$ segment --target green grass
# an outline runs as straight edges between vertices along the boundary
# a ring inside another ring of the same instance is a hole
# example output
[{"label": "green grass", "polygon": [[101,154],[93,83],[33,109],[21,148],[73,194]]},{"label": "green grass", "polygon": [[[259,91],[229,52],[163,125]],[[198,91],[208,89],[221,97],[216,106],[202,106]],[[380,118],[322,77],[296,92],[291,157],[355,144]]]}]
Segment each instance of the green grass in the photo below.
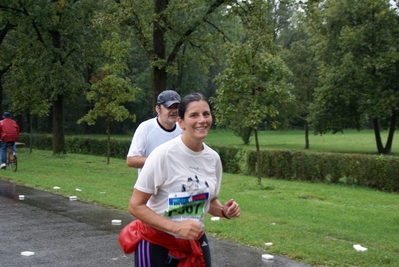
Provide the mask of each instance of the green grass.
[{"label": "green grass", "polygon": [[[399,195],[380,192],[371,189],[302,182],[276,180],[263,178],[261,187],[255,177],[228,174],[224,173],[220,198],[222,203],[233,197],[241,206],[242,214],[240,218],[229,220],[211,221],[209,216],[205,219],[206,231],[210,235],[255,248],[262,252],[277,255],[283,255],[296,260],[317,266],[399,266]],[[51,151],[34,150],[31,155],[28,148],[18,152],[19,158],[18,172],[1,171],[0,176],[17,183],[67,196],[76,195],[81,200],[107,206],[126,212],[128,204],[137,175],[136,169],[126,167],[125,160],[111,159],[111,164],[107,166],[105,157],[70,154],[52,157]],[[367,252],[357,252],[353,247],[356,243],[368,248]],[[265,246],[264,242],[272,242],[273,246]],[[61,190],[54,190],[53,186],[59,186]],[[83,191],[76,191],[77,187]]]},{"label": "green grass", "polygon": [[[318,152],[352,153],[377,154],[377,149],[373,130],[364,130],[360,131],[354,130],[345,130],[344,133],[337,133],[335,134],[329,133],[322,135],[309,134],[310,150],[304,150],[305,144],[305,135],[304,131],[298,130],[293,130],[291,131],[259,131],[259,141],[261,149],[277,149],[301,151]],[[241,138],[232,135],[231,132],[224,130],[213,130],[209,135],[205,141],[210,144],[227,145],[232,145],[242,147],[248,149],[255,149],[255,141],[253,136],[249,145],[244,145]],[[399,140],[394,138],[392,148],[392,152],[398,151],[399,145]],[[387,136],[387,132],[383,132],[381,133],[383,144],[385,144]]]},{"label": "green grass", "polygon": [[[348,153],[371,154],[377,154],[377,147],[373,130],[364,130],[360,131],[354,130],[345,130],[344,133],[337,133],[335,134],[329,133],[322,135],[315,135],[311,133],[309,136],[310,150],[304,150],[305,144],[305,138],[304,131],[300,130],[294,130],[290,131],[260,131],[259,134],[260,149],[277,149],[301,151],[318,152]],[[248,149],[255,149],[255,142],[253,136],[249,145],[244,145],[240,137],[234,136],[230,131],[217,129],[218,130],[212,130],[205,141],[209,145],[217,145],[236,146]],[[392,148],[393,155],[399,150],[399,138],[394,137]],[[132,135],[113,135],[112,138],[126,140],[131,140]],[[381,134],[383,144],[385,145],[388,132],[384,131]],[[106,138],[106,135],[90,135],[90,137],[101,138]],[[87,135],[81,135],[81,137],[87,137]]]}]

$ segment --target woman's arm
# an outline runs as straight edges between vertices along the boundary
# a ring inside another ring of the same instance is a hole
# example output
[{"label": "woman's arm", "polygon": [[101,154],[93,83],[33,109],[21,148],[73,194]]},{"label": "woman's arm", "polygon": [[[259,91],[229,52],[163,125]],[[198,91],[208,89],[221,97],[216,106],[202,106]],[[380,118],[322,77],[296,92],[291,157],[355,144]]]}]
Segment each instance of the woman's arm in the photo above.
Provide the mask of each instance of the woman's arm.
[{"label": "woman's arm", "polygon": [[210,203],[210,207],[209,212],[211,215],[220,217],[224,217],[228,219],[241,216],[240,215],[240,208],[238,203],[237,203],[232,199],[228,200],[223,206],[218,199],[219,198],[214,198]]},{"label": "woman's arm", "polygon": [[136,189],[134,189],[132,196],[129,203],[129,212],[136,218],[140,220],[144,223],[158,230],[171,232],[178,235],[183,238],[193,240],[197,238],[201,230],[201,223],[191,220],[185,220],[181,222],[175,222],[165,217],[159,215],[149,208],[146,204],[152,194],[145,193]]}]

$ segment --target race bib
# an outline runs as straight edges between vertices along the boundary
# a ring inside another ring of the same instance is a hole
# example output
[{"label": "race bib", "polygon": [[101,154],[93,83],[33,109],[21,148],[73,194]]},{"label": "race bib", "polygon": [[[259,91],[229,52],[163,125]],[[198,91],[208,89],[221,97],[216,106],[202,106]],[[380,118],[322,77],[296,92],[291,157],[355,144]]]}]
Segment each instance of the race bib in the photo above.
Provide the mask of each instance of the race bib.
[{"label": "race bib", "polygon": [[198,190],[190,192],[183,192],[173,193],[169,194],[168,201],[168,210],[164,213],[164,217],[166,217],[174,221],[181,221],[191,219],[199,222],[204,213],[204,207],[206,202],[209,198],[209,189],[202,189]]}]

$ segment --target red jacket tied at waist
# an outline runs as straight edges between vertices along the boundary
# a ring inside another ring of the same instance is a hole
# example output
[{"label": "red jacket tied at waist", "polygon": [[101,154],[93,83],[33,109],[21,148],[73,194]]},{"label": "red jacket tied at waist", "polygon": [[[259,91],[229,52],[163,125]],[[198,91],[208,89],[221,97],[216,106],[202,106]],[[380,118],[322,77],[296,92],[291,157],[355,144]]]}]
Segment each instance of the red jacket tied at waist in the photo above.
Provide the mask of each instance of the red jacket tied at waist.
[{"label": "red jacket tied at waist", "polygon": [[176,238],[171,235],[153,228],[145,224],[139,220],[135,220],[122,229],[119,236],[119,242],[125,253],[129,254],[134,252],[138,243],[143,239],[153,244],[162,246],[170,250],[169,253],[172,257],[179,260],[178,267],[190,267],[194,266],[199,267],[205,267],[202,251],[198,239],[204,234],[201,232],[197,239],[192,241],[190,240]]}]

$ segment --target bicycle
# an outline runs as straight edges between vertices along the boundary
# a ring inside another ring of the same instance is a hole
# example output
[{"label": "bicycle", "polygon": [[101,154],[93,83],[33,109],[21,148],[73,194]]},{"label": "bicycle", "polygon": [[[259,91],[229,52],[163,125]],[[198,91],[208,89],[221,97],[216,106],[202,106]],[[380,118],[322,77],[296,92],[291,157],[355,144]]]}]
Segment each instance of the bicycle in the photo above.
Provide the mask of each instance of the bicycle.
[{"label": "bicycle", "polygon": [[16,172],[17,170],[18,163],[17,158],[16,152],[15,152],[12,150],[12,146],[9,144],[7,147],[6,164],[7,165],[5,169],[8,167],[9,167],[10,171]]}]

